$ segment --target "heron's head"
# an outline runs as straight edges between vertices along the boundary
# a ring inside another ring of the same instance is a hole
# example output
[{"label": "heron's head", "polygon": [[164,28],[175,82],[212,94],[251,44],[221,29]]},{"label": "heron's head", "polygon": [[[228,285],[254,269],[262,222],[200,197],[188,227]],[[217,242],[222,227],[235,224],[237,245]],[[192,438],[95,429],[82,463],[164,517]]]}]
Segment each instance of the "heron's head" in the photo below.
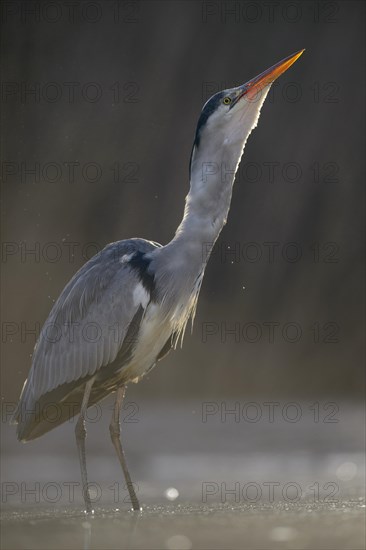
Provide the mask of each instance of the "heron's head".
[{"label": "heron's head", "polygon": [[239,162],[246,141],[251,131],[256,125],[260,114],[260,110],[272,83],[298,59],[304,50],[302,50],[282,60],[259,75],[240,86],[218,92],[207,101],[202,110],[198,123],[192,152],[191,165],[199,161],[197,169],[201,169],[202,163],[214,163],[223,159],[236,168]]}]

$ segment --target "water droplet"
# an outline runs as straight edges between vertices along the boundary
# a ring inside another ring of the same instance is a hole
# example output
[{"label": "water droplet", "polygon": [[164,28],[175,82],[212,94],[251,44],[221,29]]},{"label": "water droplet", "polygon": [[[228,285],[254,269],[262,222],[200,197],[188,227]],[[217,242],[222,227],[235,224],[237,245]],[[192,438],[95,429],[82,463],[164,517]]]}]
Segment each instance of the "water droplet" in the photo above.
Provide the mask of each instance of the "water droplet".
[{"label": "water droplet", "polygon": [[168,500],[173,501],[179,496],[179,493],[177,489],[173,487],[169,487],[164,493],[165,496]]}]

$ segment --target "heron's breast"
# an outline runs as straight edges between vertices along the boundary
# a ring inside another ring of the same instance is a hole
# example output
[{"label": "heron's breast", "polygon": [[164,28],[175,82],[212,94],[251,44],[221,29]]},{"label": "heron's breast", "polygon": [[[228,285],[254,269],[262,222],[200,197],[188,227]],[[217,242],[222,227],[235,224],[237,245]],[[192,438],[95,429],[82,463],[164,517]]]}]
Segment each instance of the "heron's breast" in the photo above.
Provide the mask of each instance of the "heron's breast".
[{"label": "heron's breast", "polygon": [[150,303],[146,310],[145,314],[142,320],[132,358],[130,363],[126,370],[129,374],[129,378],[136,378],[140,377],[155,363],[158,356],[172,333],[172,323],[166,317],[158,304]]}]

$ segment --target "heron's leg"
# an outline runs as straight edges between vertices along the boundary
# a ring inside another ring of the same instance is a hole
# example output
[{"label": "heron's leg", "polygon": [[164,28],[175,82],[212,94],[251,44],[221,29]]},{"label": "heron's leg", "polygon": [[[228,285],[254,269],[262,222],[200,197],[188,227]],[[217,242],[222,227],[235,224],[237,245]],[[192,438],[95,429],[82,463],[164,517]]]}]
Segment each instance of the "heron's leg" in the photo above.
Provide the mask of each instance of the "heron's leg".
[{"label": "heron's leg", "polygon": [[88,512],[92,512],[92,507],[88,487],[87,476],[85,442],[86,437],[85,420],[85,413],[87,409],[92,386],[96,377],[93,377],[85,383],[85,387],[84,394],[81,406],[80,415],[75,427],[75,432],[81,470],[82,486],[83,494],[87,513]]},{"label": "heron's leg", "polygon": [[126,386],[122,386],[117,389],[115,403],[110,426],[110,431],[112,442],[114,446],[122,468],[133,507],[134,511],[140,511],[140,506],[130,476],[120,437],[120,412],[126,390]]}]

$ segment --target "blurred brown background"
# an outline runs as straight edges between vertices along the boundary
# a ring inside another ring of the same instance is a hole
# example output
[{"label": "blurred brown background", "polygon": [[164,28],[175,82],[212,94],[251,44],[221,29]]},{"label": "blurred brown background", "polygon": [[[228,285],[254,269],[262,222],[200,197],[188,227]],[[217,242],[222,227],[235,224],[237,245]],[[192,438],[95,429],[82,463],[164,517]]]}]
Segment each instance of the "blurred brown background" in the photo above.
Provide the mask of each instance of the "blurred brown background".
[{"label": "blurred brown background", "polygon": [[183,2],[177,1],[79,2],[71,9],[67,2],[28,2],[3,2],[1,130],[2,140],[2,337],[1,390],[3,401],[16,400],[29,368],[35,336],[26,332],[45,321],[51,306],[68,280],[86,259],[109,242],[135,236],[168,243],[181,218],[188,187],[188,163],[195,127],[202,104],[213,92],[242,83],[293,52],[306,47],[305,55],[275,85],[263,108],[258,127],[249,139],[235,185],[230,217],[210,261],[203,284],[193,335],[186,335],[184,349],[171,354],[134,391],[135,395],[174,399],[191,396],[202,398],[275,396],[321,398],[361,398],[363,394],[363,265],[362,242],[364,182],[363,175],[364,130],[362,117],[364,93],[364,4],[360,2],[276,2],[270,8],[267,2]]}]

